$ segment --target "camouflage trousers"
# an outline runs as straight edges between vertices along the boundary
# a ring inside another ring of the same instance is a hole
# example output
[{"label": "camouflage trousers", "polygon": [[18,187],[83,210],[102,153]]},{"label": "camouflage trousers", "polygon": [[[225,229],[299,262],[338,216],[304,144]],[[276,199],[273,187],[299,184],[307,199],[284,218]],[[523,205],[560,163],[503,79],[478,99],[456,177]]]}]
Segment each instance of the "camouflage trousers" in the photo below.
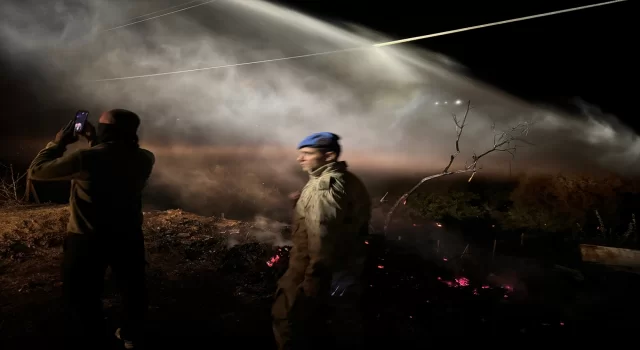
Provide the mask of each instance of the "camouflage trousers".
[{"label": "camouflage trousers", "polygon": [[332,282],[332,291],[325,296],[313,296],[306,294],[303,288],[294,288],[278,287],[272,309],[273,321],[273,330],[279,350],[325,348],[330,345],[332,349],[344,346],[350,349],[358,348],[362,344],[363,330],[360,293],[356,285],[351,285],[345,290],[343,286]]},{"label": "camouflage trousers", "polygon": [[348,346],[349,350],[361,348],[363,334],[361,310],[361,300],[362,290],[361,279],[364,262],[364,257],[338,272],[320,271],[310,271],[307,241],[303,226],[294,224],[293,239],[294,246],[291,251],[289,267],[279,281],[272,310],[274,335],[279,349],[307,349]]}]

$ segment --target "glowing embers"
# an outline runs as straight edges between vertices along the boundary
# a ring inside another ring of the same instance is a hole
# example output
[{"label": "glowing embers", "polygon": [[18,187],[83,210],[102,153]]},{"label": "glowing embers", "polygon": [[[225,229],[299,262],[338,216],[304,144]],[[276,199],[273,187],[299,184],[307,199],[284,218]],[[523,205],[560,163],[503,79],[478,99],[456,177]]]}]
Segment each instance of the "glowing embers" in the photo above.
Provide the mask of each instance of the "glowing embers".
[{"label": "glowing embers", "polygon": [[267,260],[267,264],[270,268],[271,267],[280,260],[280,255],[274,255],[268,262]]},{"label": "glowing embers", "polygon": [[[481,294],[482,291],[496,290],[501,289],[503,290],[503,298],[508,299],[510,294],[514,293],[514,287],[508,284],[504,284],[498,287],[494,287],[484,284],[479,287],[473,287],[472,290],[472,294],[477,296]],[[472,283],[469,278],[462,276],[454,278],[453,280],[446,280],[441,277],[437,277],[438,281],[442,282],[442,283],[451,288],[465,288],[472,287]]]},{"label": "glowing embers", "polygon": [[276,254],[269,259],[266,263],[269,267],[272,267],[279,262],[283,258],[284,254],[288,254],[289,252],[289,248],[285,247],[283,248],[278,248],[278,250]]}]

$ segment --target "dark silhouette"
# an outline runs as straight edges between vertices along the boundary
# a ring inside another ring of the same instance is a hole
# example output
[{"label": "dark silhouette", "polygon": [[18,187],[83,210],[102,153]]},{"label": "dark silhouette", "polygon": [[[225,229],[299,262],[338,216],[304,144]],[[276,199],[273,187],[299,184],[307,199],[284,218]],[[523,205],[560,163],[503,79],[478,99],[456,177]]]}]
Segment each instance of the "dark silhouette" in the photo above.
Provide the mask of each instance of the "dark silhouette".
[{"label": "dark silhouette", "polygon": [[155,159],[152,153],[139,147],[137,133],[140,120],[136,114],[126,110],[117,109],[102,113],[97,130],[88,122],[81,133],[90,143],[92,147],[64,155],[67,145],[79,140],[71,122],[57,134],[55,140],[47,145],[34,159],[29,170],[30,179],[42,181],[71,181],[70,208],[70,218],[65,239],[62,272],[64,305],[68,316],[66,334],[71,345],[86,348],[96,348],[104,344],[104,333],[101,296],[106,268],[110,267],[120,287],[124,306],[124,324],[116,333],[117,337],[123,340],[126,348],[133,348],[133,344],[141,337],[143,322],[147,308],[147,298],[145,286],[145,257],[142,224],[143,220],[141,194],[151,173]]}]

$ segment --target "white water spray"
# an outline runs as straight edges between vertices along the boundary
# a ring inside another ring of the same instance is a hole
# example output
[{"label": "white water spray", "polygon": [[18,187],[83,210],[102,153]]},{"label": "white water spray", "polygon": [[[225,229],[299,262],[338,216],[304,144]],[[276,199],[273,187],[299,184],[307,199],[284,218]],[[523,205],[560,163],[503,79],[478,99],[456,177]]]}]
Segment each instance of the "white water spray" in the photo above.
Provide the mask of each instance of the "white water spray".
[{"label": "white water spray", "polygon": [[[90,80],[94,82],[101,82],[132,79],[145,78],[167,75],[189,73],[208,70],[228,68],[296,59],[341,53],[350,51],[376,48],[401,44],[447,35],[512,23],[551,16],[609,5],[616,3],[627,1],[628,0],[615,0],[612,1],[555,11],[534,15],[516,18],[479,25],[414,37],[374,44],[362,47],[357,47],[314,53],[248,62],[223,65],[193,69],[142,75],[137,75],[124,77]],[[175,13],[211,3],[218,0],[207,1],[207,2],[149,18],[105,30],[106,31],[114,30]]]},{"label": "white water spray", "polygon": [[[261,1],[216,1],[196,9],[182,11],[96,35],[105,25],[153,11],[147,6],[144,12],[128,1],[116,9],[106,0],[50,2],[9,0],[0,4],[0,43],[6,48],[2,54],[16,66],[31,65],[55,88],[46,92],[72,111],[81,106],[95,114],[115,106],[134,110],[143,117],[143,139],[159,156],[154,181],[176,189],[187,202],[209,205],[208,201],[241,191],[246,202],[271,201],[278,194],[265,191],[273,181],[294,180],[295,169],[282,165],[284,159],[293,162],[295,143],[310,132],[329,130],[342,135],[345,159],[358,171],[422,173],[441,169],[453,148],[454,127],[450,113],[462,113],[465,105],[454,102],[471,100],[474,106],[462,143],[462,159],[492,144],[491,123],[502,127],[532,118],[539,121],[528,139],[537,145],[519,150],[512,171],[539,169],[558,171],[562,166],[601,166],[625,173],[640,155],[640,142],[635,134],[611,118],[594,113],[587,117],[573,116],[529,103],[463,75],[447,58],[406,45],[372,46],[378,43],[394,42],[391,38],[372,38],[369,33],[348,31],[291,10]],[[485,171],[505,169],[510,155],[496,155],[483,162]],[[215,170],[224,153],[243,166],[240,173]],[[155,78],[86,83],[99,77],[148,76]],[[220,66],[226,69],[211,69],[191,74],[164,74]],[[247,147],[247,153],[238,152],[239,144]],[[262,62],[237,67],[238,62]],[[241,181],[241,185],[229,186],[231,180]],[[341,54],[317,54],[336,51]]]}]

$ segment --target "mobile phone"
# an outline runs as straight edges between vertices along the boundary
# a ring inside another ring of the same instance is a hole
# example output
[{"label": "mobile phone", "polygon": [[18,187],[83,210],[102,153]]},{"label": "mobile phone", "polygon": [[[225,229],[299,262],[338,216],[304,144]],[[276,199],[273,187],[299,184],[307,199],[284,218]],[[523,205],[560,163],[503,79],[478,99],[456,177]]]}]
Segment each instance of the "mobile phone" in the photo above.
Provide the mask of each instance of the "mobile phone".
[{"label": "mobile phone", "polygon": [[75,133],[82,133],[83,131],[89,115],[89,112],[84,110],[78,110],[76,113],[74,120],[74,129]]}]

